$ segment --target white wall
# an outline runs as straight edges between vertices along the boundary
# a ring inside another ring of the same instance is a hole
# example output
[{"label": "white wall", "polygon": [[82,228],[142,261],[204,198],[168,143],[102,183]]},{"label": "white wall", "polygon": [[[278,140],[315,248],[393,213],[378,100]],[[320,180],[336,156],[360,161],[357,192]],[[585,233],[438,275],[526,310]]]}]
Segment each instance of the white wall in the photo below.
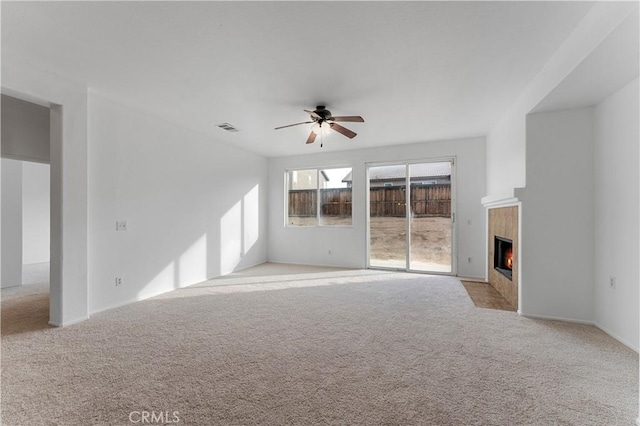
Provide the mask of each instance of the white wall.
[{"label": "white wall", "polygon": [[[89,311],[94,312],[142,299],[267,261],[267,160],[263,157],[238,149],[140,112],[135,111],[92,93],[89,98]],[[128,231],[116,232],[116,221],[127,221]],[[115,277],[122,277],[123,284],[115,287]]]},{"label": "white wall", "polygon": [[22,236],[23,241],[22,248],[23,252],[22,257],[23,264],[49,262],[50,252],[50,168],[48,164],[29,162],[23,162],[22,169]]},{"label": "white wall", "polygon": [[[638,265],[640,254],[638,236],[640,229],[638,218],[640,214],[639,203],[640,188],[639,183],[639,142],[640,138],[638,120],[640,113],[638,102],[639,87],[637,79],[604,100],[595,108],[594,125],[595,136],[594,177],[595,205],[595,254],[594,258],[595,320],[600,327],[637,350],[639,333],[638,304],[640,279]],[[616,278],[615,290],[610,289],[609,280],[611,276]]]},{"label": "white wall", "polygon": [[525,315],[565,319],[589,322],[593,320],[593,202],[593,137],[592,124],[593,112],[591,108],[533,114],[527,116],[527,186],[516,194],[522,202],[520,251],[521,273],[521,312]]},{"label": "white wall", "polygon": [[22,264],[49,262],[50,223],[49,206],[49,165],[2,158],[2,165],[2,272],[2,287],[22,285]]},{"label": "white wall", "polygon": [[[273,262],[309,264],[359,268],[366,267],[366,163],[379,162],[434,159],[455,156],[457,173],[457,226],[458,274],[462,276],[484,278],[486,257],[485,213],[480,201],[485,192],[485,138],[472,138],[457,140],[440,141],[383,148],[367,149],[299,156],[271,158],[269,164],[269,260]],[[326,227],[284,227],[285,191],[284,174],[287,169],[311,167],[326,167],[331,166],[353,166],[353,226],[336,228]],[[472,257],[472,263],[465,262],[468,257]]]},{"label": "white wall", "polygon": [[1,101],[2,127],[1,131],[2,143],[2,157],[35,162],[49,163],[50,154],[49,129],[50,125],[49,108],[2,94]]},{"label": "white wall", "polygon": [[0,288],[22,285],[22,161],[1,158],[1,165],[1,226],[2,231],[1,238],[1,277]]}]

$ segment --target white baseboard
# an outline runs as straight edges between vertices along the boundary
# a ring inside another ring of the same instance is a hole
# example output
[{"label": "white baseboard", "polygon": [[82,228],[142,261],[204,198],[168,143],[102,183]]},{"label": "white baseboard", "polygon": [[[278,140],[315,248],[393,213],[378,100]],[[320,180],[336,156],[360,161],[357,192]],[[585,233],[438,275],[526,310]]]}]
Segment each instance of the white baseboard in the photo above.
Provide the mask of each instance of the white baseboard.
[{"label": "white baseboard", "polygon": [[[118,302],[114,304],[100,307],[96,309],[90,311],[90,315],[92,315],[113,309],[117,308],[134,303],[140,301],[144,300],[148,297],[144,297],[142,298],[138,298],[128,299],[124,301]],[[149,296],[152,297],[154,296]]]},{"label": "white baseboard", "polygon": [[573,323],[587,325],[596,326],[596,324],[592,321],[574,319],[561,317],[549,316],[524,313],[519,311],[518,314],[523,317],[533,319],[550,320],[555,321],[559,321]]},{"label": "white baseboard", "polygon": [[85,316],[87,317],[82,317],[74,319],[69,321],[65,321],[62,323],[58,323],[51,321],[48,322],[49,325],[56,327],[65,327],[80,323],[89,319],[89,316]]},{"label": "white baseboard", "polygon": [[129,299],[122,301],[117,302],[113,304],[99,307],[90,311],[90,315],[92,315],[106,311],[142,301],[165,294],[173,292],[177,290],[189,287],[198,284],[200,284],[214,278],[217,278],[217,276],[215,277],[208,278],[203,281],[199,281],[192,283],[185,284],[178,287],[168,286],[164,288],[160,288],[152,292],[147,293],[140,296]]},{"label": "white baseboard", "polygon": [[597,323],[593,324],[601,330],[610,336],[618,341],[636,352],[639,352],[639,348],[634,346],[630,343],[624,339],[620,337],[606,328],[602,326]]},{"label": "white baseboard", "polygon": [[579,320],[568,318],[556,317],[531,314],[525,314],[519,311],[518,312],[519,315],[528,318],[535,319],[550,320],[567,322],[593,326],[599,329],[608,335],[629,348],[636,352],[640,352],[638,347],[636,347],[624,339],[620,338],[619,336],[597,323],[593,321]]},{"label": "white baseboard", "polygon": [[92,315],[113,309],[114,309],[145,300],[158,296],[165,294],[184,288],[207,281],[207,280],[189,284],[175,288],[175,287],[160,288],[153,292],[150,292],[141,296],[136,297],[122,301],[109,305],[100,307],[96,309],[90,311],[90,315]]}]

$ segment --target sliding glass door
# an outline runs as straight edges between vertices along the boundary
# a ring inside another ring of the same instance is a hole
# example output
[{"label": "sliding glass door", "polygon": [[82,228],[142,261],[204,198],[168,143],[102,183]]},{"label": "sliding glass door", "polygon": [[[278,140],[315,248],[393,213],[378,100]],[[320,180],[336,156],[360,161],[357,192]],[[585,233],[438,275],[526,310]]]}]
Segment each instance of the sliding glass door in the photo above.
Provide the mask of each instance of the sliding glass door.
[{"label": "sliding glass door", "polygon": [[410,194],[410,211],[408,215],[409,225],[408,241],[409,253],[409,269],[418,271],[452,273],[452,211],[451,182],[452,166],[451,162],[435,162],[412,164],[408,165],[409,173],[408,186]]},{"label": "sliding glass door", "polygon": [[388,166],[373,166],[368,168],[369,176],[369,265],[375,267],[402,269],[407,268],[407,258],[406,235],[407,228],[406,219],[406,165],[390,165]]},{"label": "sliding glass door", "polygon": [[452,192],[453,160],[446,161],[376,165],[368,166],[369,203],[368,222],[368,261],[370,267],[441,273],[453,273],[453,257],[452,236],[454,212],[452,211],[453,201]]}]

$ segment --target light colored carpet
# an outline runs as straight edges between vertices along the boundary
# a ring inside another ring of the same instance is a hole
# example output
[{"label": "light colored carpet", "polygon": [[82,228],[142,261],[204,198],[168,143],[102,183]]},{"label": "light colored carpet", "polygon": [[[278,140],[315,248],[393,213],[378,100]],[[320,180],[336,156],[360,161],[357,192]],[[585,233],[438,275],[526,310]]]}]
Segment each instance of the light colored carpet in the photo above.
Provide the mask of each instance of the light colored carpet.
[{"label": "light colored carpet", "polygon": [[322,424],[374,425],[378,424],[465,425],[632,425],[637,414],[638,384],[638,355],[593,327],[523,318],[513,312],[475,308],[458,279],[389,272],[267,265],[93,316],[89,321],[65,328],[52,328],[2,335],[2,425],[130,425],[131,411],[176,412],[183,425]]},{"label": "light colored carpet", "polygon": [[23,265],[23,285],[1,289],[1,332],[3,337],[12,334],[49,328],[49,262]]}]

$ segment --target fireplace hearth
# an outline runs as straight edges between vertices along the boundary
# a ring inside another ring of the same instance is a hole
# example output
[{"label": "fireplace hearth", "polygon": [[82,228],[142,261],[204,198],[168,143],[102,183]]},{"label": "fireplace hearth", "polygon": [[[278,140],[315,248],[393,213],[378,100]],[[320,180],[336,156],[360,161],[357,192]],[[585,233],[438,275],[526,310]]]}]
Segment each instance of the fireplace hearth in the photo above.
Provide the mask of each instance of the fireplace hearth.
[{"label": "fireplace hearth", "polygon": [[510,280],[512,280],[513,261],[513,241],[504,237],[494,236],[494,269]]}]

